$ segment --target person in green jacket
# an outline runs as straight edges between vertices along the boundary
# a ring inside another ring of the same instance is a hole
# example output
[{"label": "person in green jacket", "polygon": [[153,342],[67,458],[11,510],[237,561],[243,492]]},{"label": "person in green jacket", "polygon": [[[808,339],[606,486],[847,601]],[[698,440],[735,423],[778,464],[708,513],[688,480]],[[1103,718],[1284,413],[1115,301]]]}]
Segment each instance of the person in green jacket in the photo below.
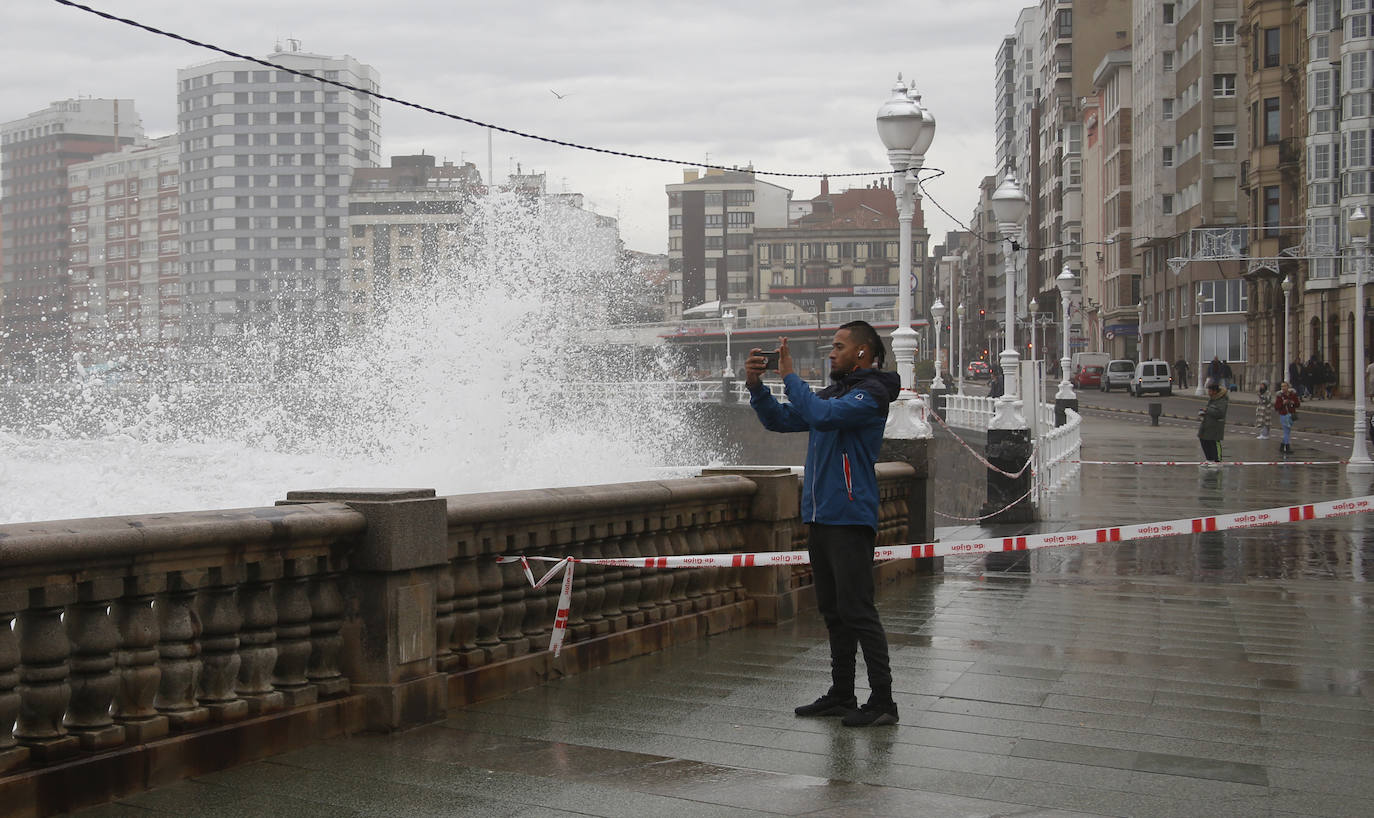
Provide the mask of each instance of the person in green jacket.
[{"label": "person in green jacket", "polygon": [[1208,403],[1203,409],[1199,410],[1200,424],[1198,435],[1205,460],[1201,465],[1205,468],[1215,468],[1220,466],[1220,456],[1221,442],[1224,436],[1226,418],[1229,406],[1228,392],[1224,384],[1215,379],[1209,379],[1206,384]]}]

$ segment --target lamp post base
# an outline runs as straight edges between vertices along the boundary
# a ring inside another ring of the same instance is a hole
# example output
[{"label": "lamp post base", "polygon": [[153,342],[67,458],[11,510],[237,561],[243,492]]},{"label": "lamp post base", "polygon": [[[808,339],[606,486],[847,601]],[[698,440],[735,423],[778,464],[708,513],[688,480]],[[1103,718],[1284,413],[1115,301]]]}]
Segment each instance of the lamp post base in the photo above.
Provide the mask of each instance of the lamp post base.
[{"label": "lamp post base", "polygon": [[933,439],[933,430],[926,417],[927,408],[924,400],[916,393],[903,390],[898,399],[888,406],[888,416],[883,437],[890,439]]},{"label": "lamp post base", "polygon": [[[1002,471],[987,469],[987,498],[981,514],[990,515],[984,522],[991,523],[1032,522],[1035,518],[1035,509],[1030,496],[1032,474],[1026,463],[1032,452],[1029,429],[988,429],[986,456],[989,463]],[[1018,477],[1009,477],[1001,472],[1019,473]]]}]

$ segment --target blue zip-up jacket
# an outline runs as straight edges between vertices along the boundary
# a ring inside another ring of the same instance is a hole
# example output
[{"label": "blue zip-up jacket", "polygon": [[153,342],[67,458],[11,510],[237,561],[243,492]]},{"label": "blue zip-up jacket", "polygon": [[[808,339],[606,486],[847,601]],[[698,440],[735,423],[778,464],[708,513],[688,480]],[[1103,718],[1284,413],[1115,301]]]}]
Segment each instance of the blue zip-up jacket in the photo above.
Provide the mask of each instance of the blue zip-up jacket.
[{"label": "blue zip-up jacket", "polygon": [[872,369],[859,369],[815,394],[795,372],[787,375],[783,382],[789,405],[780,404],[763,384],[751,388],[750,404],[766,429],[779,432],[810,431],[802,494],[802,518],[804,522],[831,525],[864,525],[877,530],[879,499],[875,467],[884,432],[889,404],[900,392],[900,377],[895,373]]}]

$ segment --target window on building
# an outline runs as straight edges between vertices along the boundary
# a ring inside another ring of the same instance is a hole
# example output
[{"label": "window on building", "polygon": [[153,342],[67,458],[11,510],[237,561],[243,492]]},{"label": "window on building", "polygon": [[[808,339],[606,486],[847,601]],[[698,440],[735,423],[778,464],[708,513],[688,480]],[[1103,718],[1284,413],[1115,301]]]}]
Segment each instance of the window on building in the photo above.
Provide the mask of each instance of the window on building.
[{"label": "window on building", "polygon": [[1349,32],[1348,37],[1351,39],[1361,39],[1369,36],[1369,15],[1363,14],[1352,14],[1348,16],[1349,24]]},{"label": "window on building", "polygon": [[1161,108],[1162,118],[1166,121],[1171,121],[1174,117],[1174,98],[1166,98],[1161,101]]},{"label": "window on building", "polygon": [[1368,140],[1369,132],[1365,130],[1352,130],[1345,136],[1346,148],[1347,167],[1356,168],[1366,167],[1369,163],[1368,158]]},{"label": "window on building", "polygon": [[1274,144],[1280,141],[1280,100],[1276,96],[1263,99],[1263,131],[1265,144]]},{"label": "window on building", "polygon": [[1172,50],[1167,50],[1162,53],[1162,66],[1164,71],[1169,72],[1174,70],[1175,66],[1175,52]]},{"label": "window on building", "polygon": [[1328,32],[1334,28],[1334,19],[1333,10],[1335,0],[1312,0],[1309,8],[1311,17],[1310,29],[1313,34],[1320,32]]},{"label": "window on building", "polygon": [[1355,91],[1366,89],[1368,83],[1368,77],[1369,51],[1359,51],[1345,55],[1346,69],[1344,73],[1346,80],[1346,90]]},{"label": "window on building", "polygon": [[1230,149],[1236,147],[1236,129],[1232,126],[1225,127],[1217,127],[1213,129],[1213,134],[1212,145],[1214,149]]},{"label": "window on building", "polygon": [[1175,150],[1173,146],[1163,146],[1161,149],[1161,156],[1162,166],[1166,168],[1171,168],[1175,166],[1174,155]]},{"label": "window on building", "polygon": [[1213,41],[1215,45],[1234,45],[1236,37],[1236,21],[1215,21],[1213,27]]},{"label": "window on building", "polygon": [[1072,23],[1072,9],[1059,9],[1056,13],[1056,25],[1057,37],[1061,39],[1072,37],[1073,28]]},{"label": "window on building", "polygon": [[1262,204],[1263,210],[1262,218],[1266,237],[1277,237],[1280,223],[1280,187],[1276,185],[1263,186]]},{"label": "window on building", "polygon": [[1161,202],[1162,211],[1164,215],[1172,215],[1174,211],[1174,196],[1171,194],[1163,194]]},{"label": "window on building", "polygon": [[1219,73],[1213,75],[1213,96],[1216,98],[1232,98],[1236,96],[1236,75],[1232,73]]},{"label": "window on building", "polygon": [[1280,28],[1265,28],[1263,32],[1263,67],[1280,67]]},{"label": "window on building", "polygon": [[1331,144],[1318,144],[1310,147],[1309,166],[1310,179],[1330,179],[1333,170],[1332,165]]},{"label": "window on building", "polygon": [[1162,7],[1162,22],[1169,25],[1176,23],[1175,12],[1175,4],[1171,2],[1165,2]]}]

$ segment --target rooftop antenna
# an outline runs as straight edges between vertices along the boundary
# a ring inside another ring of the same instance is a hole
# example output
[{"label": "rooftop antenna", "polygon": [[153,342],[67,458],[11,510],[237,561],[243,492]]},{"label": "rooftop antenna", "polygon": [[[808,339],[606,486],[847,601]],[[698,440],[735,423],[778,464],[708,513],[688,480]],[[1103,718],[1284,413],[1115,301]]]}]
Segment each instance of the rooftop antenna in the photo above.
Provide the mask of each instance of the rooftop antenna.
[{"label": "rooftop antenna", "polygon": [[301,48],[301,40],[294,38],[288,38],[287,41],[289,44],[292,52],[299,52]]}]

